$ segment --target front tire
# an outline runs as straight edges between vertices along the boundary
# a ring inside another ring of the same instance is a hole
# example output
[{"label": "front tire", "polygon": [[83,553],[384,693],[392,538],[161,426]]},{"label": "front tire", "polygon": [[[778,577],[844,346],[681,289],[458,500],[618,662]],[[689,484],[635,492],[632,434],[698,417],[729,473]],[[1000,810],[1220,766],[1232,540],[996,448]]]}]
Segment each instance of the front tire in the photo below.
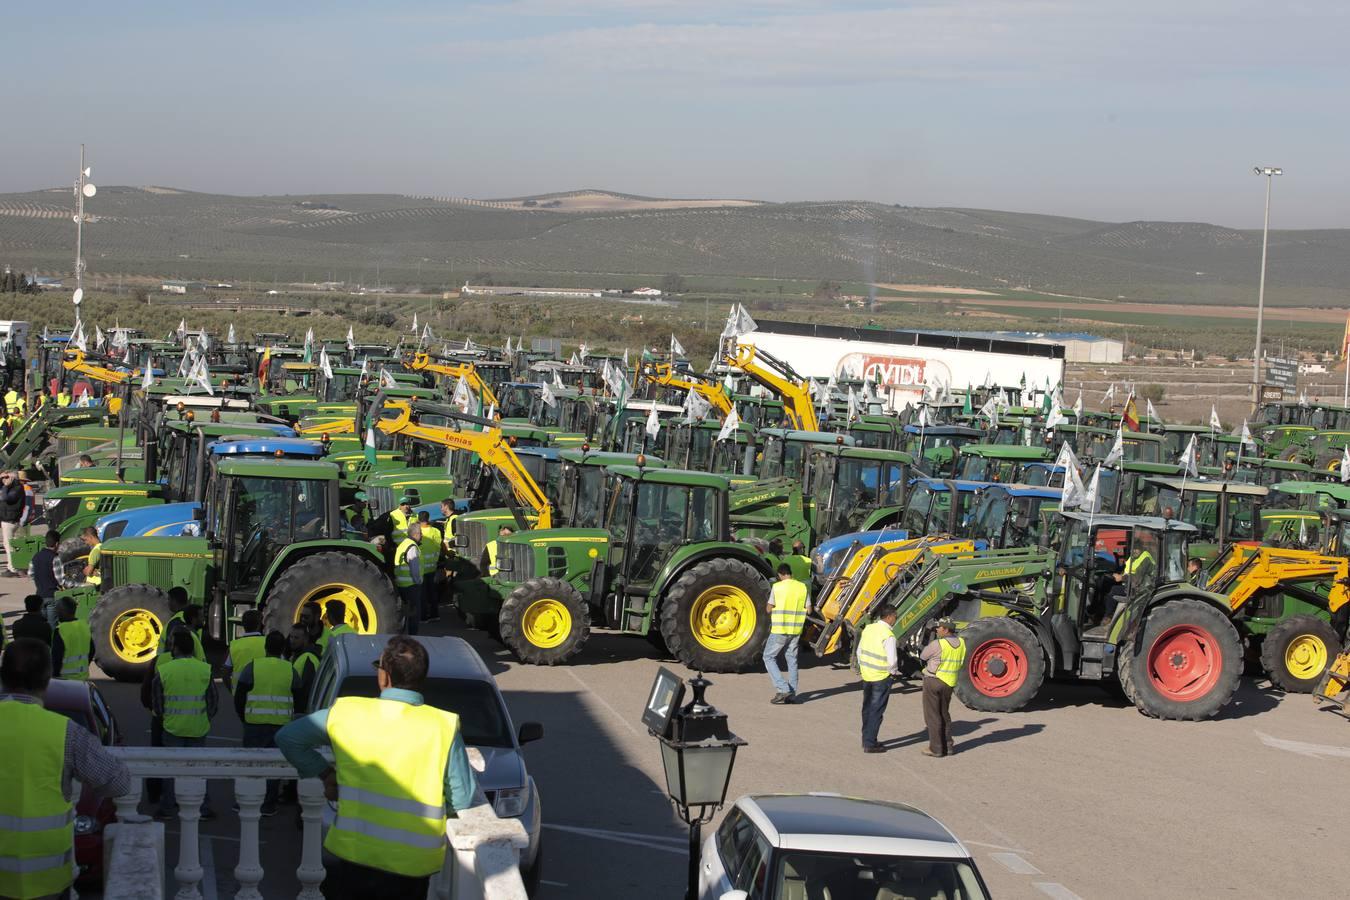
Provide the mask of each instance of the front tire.
[{"label": "front tire", "polygon": [[579,592],[569,583],[557,578],[532,578],[517,586],[502,604],[497,621],[501,639],[522,662],[535,665],[557,665],[578,654],[589,635],[589,611]]},{"label": "front tire", "polygon": [[1150,611],[1144,624],[1138,652],[1130,661],[1129,688],[1140,711],[1154,718],[1194,721],[1212,717],[1229,702],[1238,685],[1243,663],[1242,642],[1233,624],[1222,612],[1199,600],[1179,599],[1167,602]]},{"label": "front tire", "polygon": [[307,556],[290,565],[276,580],[267,594],[262,611],[265,631],[277,630],[285,634],[298,619],[301,608],[308,602],[318,602],[322,614],[328,600],[342,600],[346,608],[346,623],[359,633],[394,633],[402,627],[403,617],[397,592],[381,568],[369,559],[350,553],[327,551]]},{"label": "front tire", "polygon": [[1044,681],[1046,662],[1042,647],[1033,632],[1023,624],[1010,618],[1003,617],[976,620],[961,633],[967,644],[967,661],[958,674],[955,691],[960,700],[970,709],[979,711],[1008,712],[1022,709],[1035,698]]},{"label": "front tire", "polygon": [[154,663],[162,632],[171,615],[167,592],[147,584],[129,584],[114,588],[100,596],[90,614],[89,625],[95,649],[95,660],[104,673],[115,680],[127,682],[141,682]]},{"label": "front tire", "polygon": [[730,672],[743,671],[758,665],[770,630],[770,620],[765,608],[770,588],[763,575],[749,563],[735,559],[717,558],[700,562],[681,574],[660,600],[659,627],[670,653],[690,669],[709,672]]},{"label": "front tire", "polygon": [[1311,615],[1297,615],[1280,622],[1267,634],[1262,643],[1261,662],[1263,670],[1275,686],[1289,693],[1312,693],[1327,668],[1339,652],[1341,643],[1336,632],[1329,623]]}]

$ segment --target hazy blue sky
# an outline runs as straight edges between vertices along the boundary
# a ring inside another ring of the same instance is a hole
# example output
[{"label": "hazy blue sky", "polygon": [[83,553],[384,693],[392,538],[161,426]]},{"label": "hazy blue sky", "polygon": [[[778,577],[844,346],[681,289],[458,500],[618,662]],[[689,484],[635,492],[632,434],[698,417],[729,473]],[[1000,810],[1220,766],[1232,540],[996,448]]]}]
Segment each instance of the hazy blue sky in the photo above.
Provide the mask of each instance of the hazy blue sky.
[{"label": "hazy blue sky", "polygon": [[1277,184],[1272,224],[1285,227],[1350,226],[1350,63],[1343,45],[1350,32],[1350,3],[1236,0],[829,2],[822,0],[515,0],[511,2],[234,2],[223,4],[56,1],[6,4],[5,52],[0,67],[7,136],[0,158],[0,192],[68,183],[83,140],[103,184],[156,184],[227,193],[386,192],[491,197],[590,187],[664,196],[874,200],[912,205],[980,206],[1109,219],[1185,219],[1252,227],[1260,223],[1262,187],[1251,165],[1280,164],[1289,172]]}]

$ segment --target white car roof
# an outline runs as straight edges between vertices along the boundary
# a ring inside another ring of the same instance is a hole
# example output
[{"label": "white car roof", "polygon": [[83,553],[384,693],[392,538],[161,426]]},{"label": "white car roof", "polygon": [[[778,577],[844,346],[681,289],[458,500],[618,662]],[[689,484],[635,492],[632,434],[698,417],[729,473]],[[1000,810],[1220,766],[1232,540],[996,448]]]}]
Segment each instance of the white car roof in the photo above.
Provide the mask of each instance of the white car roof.
[{"label": "white car roof", "polygon": [[947,828],[927,813],[906,804],[823,793],[749,795],[735,803],[750,817],[772,845],[780,849],[939,858],[970,859],[969,852]]}]

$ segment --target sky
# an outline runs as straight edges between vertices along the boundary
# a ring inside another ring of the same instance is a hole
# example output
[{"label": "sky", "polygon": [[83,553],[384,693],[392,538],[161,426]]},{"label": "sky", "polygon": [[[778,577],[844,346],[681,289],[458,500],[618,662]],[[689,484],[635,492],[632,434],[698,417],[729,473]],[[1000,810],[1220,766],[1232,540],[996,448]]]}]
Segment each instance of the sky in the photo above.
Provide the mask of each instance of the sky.
[{"label": "sky", "polygon": [[905,3],[844,0],[504,0],[500,2],[241,0],[221,4],[59,1],[8,5],[0,81],[9,132],[0,155],[0,193],[69,184],[84,141],[98,182],[237,194],[386,193],[493,198],[593,187],[651,196],[793,200],[865,200],[908,205],[982,207],[1110,220],[1165,219],[1260,227],[1265,186],[1251,167],[1277,164],[1288,172],[1273,184],[1272,228],[1350,227],[1350,58],[1342,46],[1350,28],[1350,4],[1304,0],[1133,0],[935,0]]}]

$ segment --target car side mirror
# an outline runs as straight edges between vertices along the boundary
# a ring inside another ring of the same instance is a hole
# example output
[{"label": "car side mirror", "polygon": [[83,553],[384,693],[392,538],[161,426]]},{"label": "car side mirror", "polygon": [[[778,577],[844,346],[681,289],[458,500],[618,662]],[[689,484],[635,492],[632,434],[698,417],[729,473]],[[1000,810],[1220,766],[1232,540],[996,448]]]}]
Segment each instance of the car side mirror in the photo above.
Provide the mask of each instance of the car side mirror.
[{"label": "car side mirror", "polygon": [[532,721],[521,723],[518,732],[518,743],[522,745],[542,739],[544,736],[544,728],[542,723]]}]

